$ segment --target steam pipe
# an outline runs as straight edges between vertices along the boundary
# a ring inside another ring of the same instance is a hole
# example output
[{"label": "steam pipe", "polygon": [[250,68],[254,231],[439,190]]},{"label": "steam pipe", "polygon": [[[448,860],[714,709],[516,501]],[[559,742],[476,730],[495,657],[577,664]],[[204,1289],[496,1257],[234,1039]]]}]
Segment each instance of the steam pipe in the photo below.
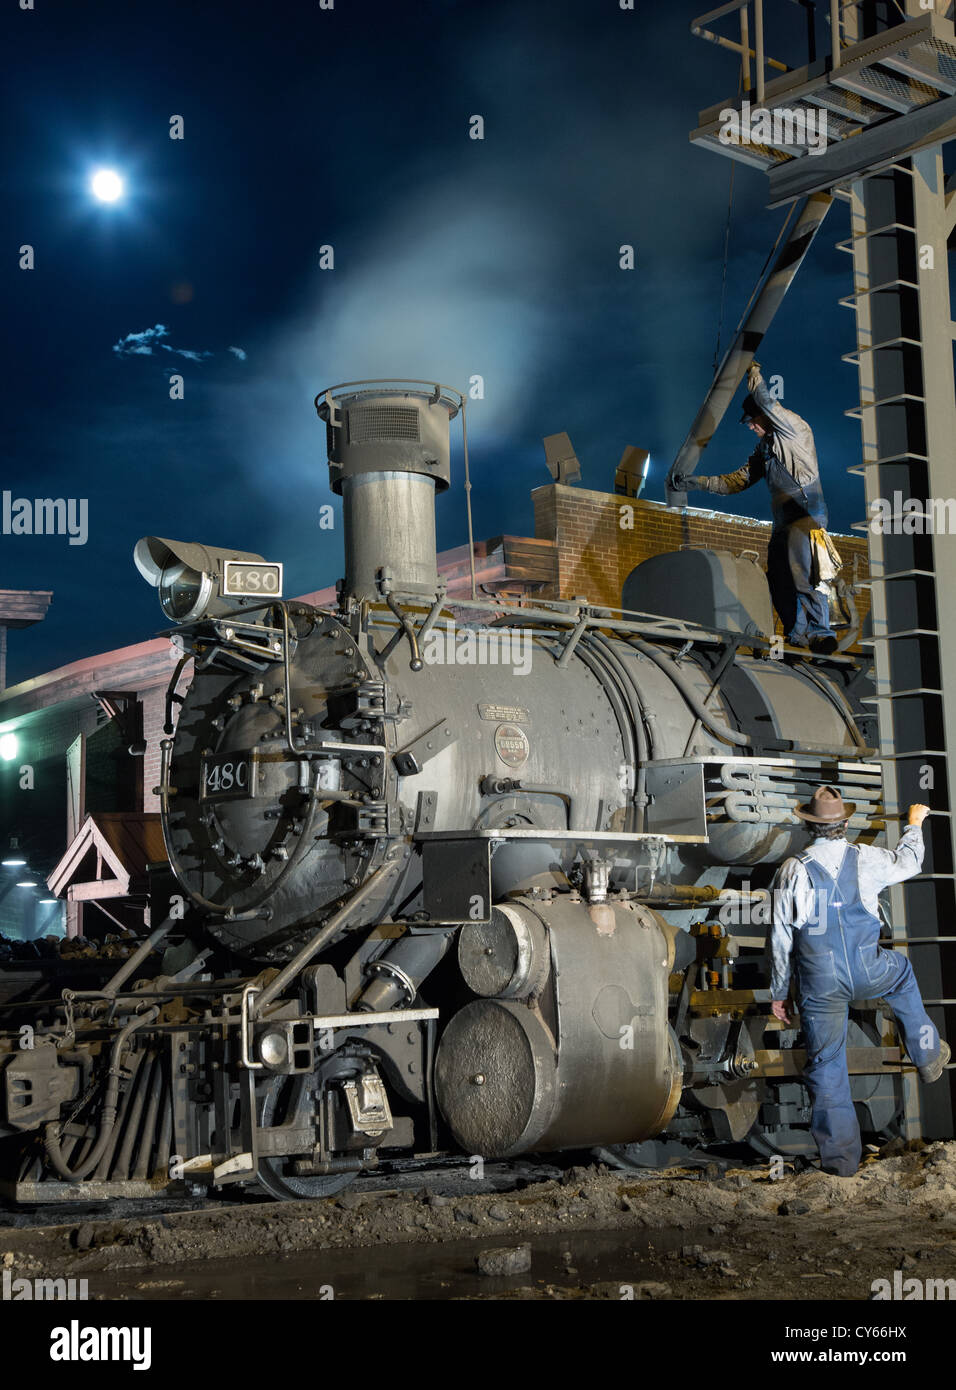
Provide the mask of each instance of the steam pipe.
[{"label": "steam pipe", "polygon": [[391,592],[385,595],[387,606],[398,619],[408,641],[411,652],[409,667],[413,672],[421,671],[424,664],[420,655],[417,633],[411,620],[399,607]]},{"label": "steam pipe", "polygon": [[117,1036],[111,1052],[108,1084],[105,1097],[99,1136],[93,1148],[83,1162],[75,1170],[69,1167],[62,1152],[59,1122],[52,1122],[46,1125],[44,1132],[44,1148],[51,1165],[60,1177],[67,1181],[78,1181],[88,1176],[98,1165],[112,1136],[117,1116],[120,1076],[120,1065],[123,1051],[133,1032],[156,1019],[160,1013],[158,1007],[152,1007],[143,1014],[130,1020]]},{"label": "steam pipe", "polygon": [[150,1080],[150,1089],[149,1102],[140,1140],[137,1159],[132,1175],[134,1180],[146,1180],[149,1176],[149,1159],[153,1144],[164,1083],[162,1054],[156,1052],[153,1070]]},{"label": "steam pipe", "polygon": [[750,747],[754,744],[750,736],[731,729],[729,726],[717,722],[698,697],[697,693],[674,662],[651,644],[635,638],[630,640],[629,644],[653,661],[662,669],[679,691],[692,711],[708,731],[722,740],[738,746]]},{"label": "steam pipe", "polygon": [[166,917],[149,935],[123,964],[102,990],[102,996],[109,998],[115,997],[120,988],[142,963],[162,938],[168,933],[175,920],[171,917]]},{"label": "steam pipe", "polygon": [[632,693],[634,702],[633,717],[637,748],[637,766],[635,770],[635,789],[633,799],[636,815],[636,828],[639,834],[645,830],[647,804],[648,800],[646,788],[647,774],[647,765],[651,757],[650,743],[645,725],[645,711],[638,687],[629,669],[608,640],[596,633],[589,639],[604,651],[609,663]]},{"label": "steam pipe", "polygon": [[614,713],[621,734],[625,762],[632,767],[637,767],[638,758],[634,722],[622,698],[622,694],[603,653],[591,647],[587,637],[582,637],[578,647],[578,656],[592,672],[604,690]]},{"label": "steam pipe", "polygon": [[735,903],[752,901],[756,902],[769,900],[769,889],[745,890],[721,888],[710,885],[699,886],[658,883],[647,889],[643,889],[634,895],[638,900],[661,901],[700,904],[715,902]]},{"label": "steam pipe", "polygon": [[393,865],[383,865],[372,873],[362,886],[329,918],[305,944],[296,955],[262,991],[256,995],[253,1006],[255,1015],[261,1018],[265,1007],[281,993],[320,950],[333,939],[354,911],[363,905],[385,878],[397,866]]}]

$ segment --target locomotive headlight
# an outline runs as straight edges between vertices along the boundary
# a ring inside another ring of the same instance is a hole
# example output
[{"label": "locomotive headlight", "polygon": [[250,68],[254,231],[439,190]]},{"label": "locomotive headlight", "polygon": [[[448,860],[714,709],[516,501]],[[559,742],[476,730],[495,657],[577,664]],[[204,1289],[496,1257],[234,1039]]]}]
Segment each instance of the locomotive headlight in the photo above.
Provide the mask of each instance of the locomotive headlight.
[{"label": "locomotive headlight", "polygon": [[164,567],[158,583],[160,604],[165,614],[176,622],[199,616],[205,611],[213,586],[213,577],[206,572],[199,572],[180,562],[172,561]]},{"label": "locomotive headlight", "polygon": [[159,590],[160,605],[168,618],[181,623],[205,617],[218,617],[239,611],[244,607],[261,605],[263,600],[282,597],[282,566],[253,553],[214,548],[195,543],[184,543],[157,537],[144,537],[134,548],[134,562],[145,579]]}]

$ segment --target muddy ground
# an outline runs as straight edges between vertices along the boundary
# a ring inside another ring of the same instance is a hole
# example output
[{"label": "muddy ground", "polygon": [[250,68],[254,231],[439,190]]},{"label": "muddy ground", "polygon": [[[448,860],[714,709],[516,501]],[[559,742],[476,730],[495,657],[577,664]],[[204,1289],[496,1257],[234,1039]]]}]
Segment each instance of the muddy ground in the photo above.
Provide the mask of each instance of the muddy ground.
[{"label": "muddy ground", "polygon": [[320,1201],[224,1205],[219,1209],[107,1220],[84,1218],[67,1224],[0,1230],[0,1264],[11,1278],[85,1277],[90,1299],[622,1299],[795,1299],[866,1300],[879,1278],[956,1279],[956,1143],[916,1146],[898,1155],[872,1158],[849,1180],[812,1171],[772,1178],[769,1166],[644,1174],[593,1165],[511,1192],[444,1195],[438,1190],[343,1193]]}]

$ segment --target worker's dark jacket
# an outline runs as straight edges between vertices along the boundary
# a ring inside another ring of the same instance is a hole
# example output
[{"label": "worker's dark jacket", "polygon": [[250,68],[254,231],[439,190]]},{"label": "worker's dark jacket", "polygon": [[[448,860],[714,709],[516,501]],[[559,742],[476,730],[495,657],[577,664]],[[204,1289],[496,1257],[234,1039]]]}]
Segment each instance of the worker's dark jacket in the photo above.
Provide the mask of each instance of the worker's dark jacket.
[{"label": "worker's dark jacket", "polygon": [[723,496],[743,491],[765,478],[770,491],[774,530],[782,529],[809,516],[817,527],[827,528],[828,515],[820,481],[815,445],[811,428],[801,417],[783,407],[771,397],[762,376],[758,376],[750,392],[772,426],[772,432],[763,437],[745,465],[729,474],[695,477],[694,486]]}]

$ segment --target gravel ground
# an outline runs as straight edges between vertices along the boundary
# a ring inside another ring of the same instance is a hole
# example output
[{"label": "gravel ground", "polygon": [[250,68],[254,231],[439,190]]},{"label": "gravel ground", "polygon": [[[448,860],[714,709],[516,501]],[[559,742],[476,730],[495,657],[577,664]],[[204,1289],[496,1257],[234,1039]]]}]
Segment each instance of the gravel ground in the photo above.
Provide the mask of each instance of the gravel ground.
[{"label": "gravel ground", "polygon": [[443,1195],[436,1191],[351,1192],[317,1202],[244,1204],[203,1211],[8,1229],[0,1233],[0,1265],[12,1277],[86,1277],[93,1297],[152,1299],[182,1297],[323,1297],[309,1270],[329,1268],[360,1298],[622,1299],[868,1299],[878,1278],[956,1279],[956,1143],[922,1145],[916,1140],[901,1153],[871,1159],[849,1180],[812,1171],[772,1178],[768,1167],[647,1175],[595,1166],[576,1168],[517,1192]]}]

